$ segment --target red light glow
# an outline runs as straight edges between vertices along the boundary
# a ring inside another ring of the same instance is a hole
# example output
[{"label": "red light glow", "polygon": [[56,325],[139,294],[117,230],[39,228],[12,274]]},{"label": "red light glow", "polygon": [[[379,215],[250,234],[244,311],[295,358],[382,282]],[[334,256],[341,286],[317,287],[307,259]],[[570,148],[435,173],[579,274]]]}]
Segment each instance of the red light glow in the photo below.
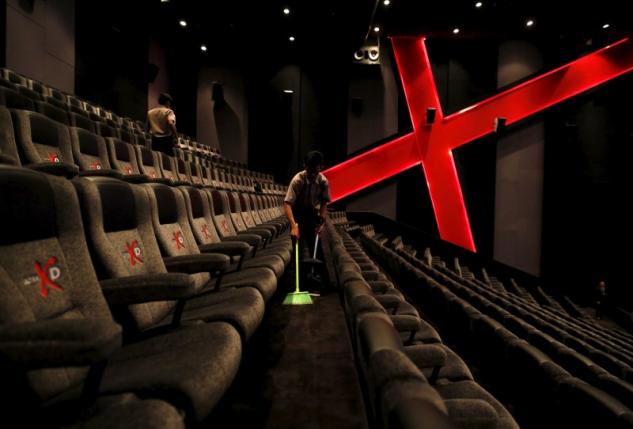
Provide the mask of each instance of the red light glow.
[{"label": "red light glow", "polygon": [[[441,238],[472,251],[476,250],[457,172],[452,155],[453,150],[493,132],[495,118],[505,117],[507,126],[633,70],[633,42],[627,38],[558,68],[529,80],[444,118],[442,111],[425,43],[425,37],[396,37],[391,40],[414,131],[324,171],[330,182],[333,201],[343,198],[421,163],[425,175]],[[434,124],[426,124],[426,113],[429,108],[437,109]]]}]

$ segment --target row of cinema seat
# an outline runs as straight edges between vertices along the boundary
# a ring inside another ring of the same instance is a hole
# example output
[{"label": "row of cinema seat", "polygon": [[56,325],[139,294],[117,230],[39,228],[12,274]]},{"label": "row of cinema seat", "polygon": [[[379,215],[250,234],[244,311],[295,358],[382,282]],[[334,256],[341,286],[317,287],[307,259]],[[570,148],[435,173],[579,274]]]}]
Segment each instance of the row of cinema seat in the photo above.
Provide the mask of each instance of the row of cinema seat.
[{"label": "row of cinema seat", "polygon": [[6,419],[17,418],[26,425],[44,424],[48,427],[120,427],[179,428],[206,418],[232,382],[240,363],[243,343],[253,335],[264,317],[265,307],[290,259],[291,244],[279,196],[270,188],[268,194],[254,193],[245,176],[211,181],[208,167],[159,154],[140,146],[105,138],[76,127],[68,127],[35,112],[0,107],[0,202],[0,221],[5,230],[0,238],[0,356],[3,381],[1,406]]},{"label": "row of cinema seat", "polygon": [[[234,168],[227,170],[218,167],[210,161],[196,157],[193,163],[177,158],[137,145],[133,145],[112,137],[105,138],[78,127],[68,127],[39,113],[18,109],[6,109],[0,105],[0,125],[2,132],[0,143],[0,156],[4,162],[16,165],[25,165],[47,172],[71,177],[75,175],[121,177],[131,181],[149,181],[187,183],[212,186],[221,189],[241,191],[253,191],[258,178],[256,174],[247,170]],[[283,193],[281,185],[272,183],[264,183],[263,194],[269,196],[278,196]]]},{"label": "row of cinema seat", "polygon": [[443,343],[438,333],[416,310],[342,226],[338,228],[328,220],[324,238],[341,291],[350,334],[352,339],[373,427],[386,428],[519,428],[514,419],[501,403],[475,382],[469,369],[459,356]]},{"label": "row of cinema seat", "polygon": [[631,371],[630,360],[633,342],[628,334],[606,329],[582,319],[578,319],[555,307],[545,306],[508,291],[501,291],[481,281],[461,277],[457,271],[449,270],[439,258],[431,256],[428,248],[422,260],[401,249],[388,248],[389,240],[382,236],[379,241],[374,238],[373,228],[361,227],[361,241],[364,247],[386,271],[407,286],[406,291],[420,303],[426,313],[468,351],[484,370],[496,375],[506,392],[515,399],[521,419],[539,427],[574,426],[633,427]]},{"label": "row of cinema seat", "polygon": [[145,145],[149,139],[149,134],[145,132],[145,126],[143,122],[125,117],[121,117],[110,111],[80,98],[26,77],[7,69],[0,69],[0,99],[4,100],[2,104],[26,110],[37,111],[63,124],[81,127],[106,137],[117,137],[129,143]]},{"label": "row of cinema seat", "polygon": [[[70,141],[88,141],[82,145],[93,157],[98,155],[94,140],[103,140],[111,153],[122,152],[117,157],[110,155],[108,162],[95,163],[93,159],[91,164],[83,165],[79,162],[81,169],[104,169],[106,163],[117,167],[117,159],[127,161],[130,156],[126,154],[127,148],[123,143],[133,146],[132,152],[142,152],[145,164],[152,163],[151,144],[148,134],[142,131],[142,125],[138,121],[124,120],[117,116],[117,123],[109,119],[107,123],[102,115],[113,116],[113,113],[93,106],[88,108],[96,111],[89,114],[85,107],[90,105],[84,101],[25,78],[4,68],[1,72],[13,79],[10,81],[0,79],[0,104],[10,109],[36,112],[47,118],[71,129]],[[185,136],[178,138],[177,157],[189,163],[199,164],[210,169],[209,176],[214,175],[213,181],[230,183],[234,176],[244,176],[245,185],[252,186],[257,183],[261,185],[263,193],[277,195],[283,192],[283,186],[273,183],[272,176],[247,170],[244,164],[224,158],[213,148],[200,144]],[[53,151],[46,153],[46,157],[55,157],[64,163],[68,158],[68,151]],[[41,93],[33,91],[30,87],[39,88],[40,92],[47,94],[45,98],[51,98],[53,93],[58,95],[46,102]],[[70,146],[63,142],[69,139],[59,131],[61,141],[58,147]],[[40,161],[31,159],[33,155],[26,150],[25,156],[30,163]],[[141,155],[137,155],[139,167],[142,171]],[[53,98],[64,106],[56,106],[52,104]],[[77,157],[78,149],[73,146],[73,155]],[[135,159],[128,165],[134,171]],[[129,167],[126,163],[123,168]]]},{"label": "row of cinema seat", "polygon": [[[141,121],[119,116],[112,112],[74,95],[70,95],[7,69],[0,69],[0,104],[8,108],[37,112],[65,126],[79,128],[102,137],[106,140],[119,141],[151,149],[151,136],[145,130],[145,124]],[[185,161],[212,167],[229,174],[245,176],[260,184],[264,193],[279,194],[284,190],[283,186],[274,183],[271,175],[247,170],[243,163],[225,158],[220,154],[218,149],[207,146],[197,142],[191,137],[180,134],[175,150],[177,157]]]}]

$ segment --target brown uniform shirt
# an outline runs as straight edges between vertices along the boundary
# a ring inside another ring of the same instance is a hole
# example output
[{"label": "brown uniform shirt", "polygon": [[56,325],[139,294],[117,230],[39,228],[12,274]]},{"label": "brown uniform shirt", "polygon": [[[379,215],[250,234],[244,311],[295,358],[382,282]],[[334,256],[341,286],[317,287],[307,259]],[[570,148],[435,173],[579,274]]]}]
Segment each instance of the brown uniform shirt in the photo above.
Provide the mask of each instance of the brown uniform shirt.
[{"label": "brown uniform shirt", "polygon": [[160,106],[150,110],[147,116],[150,132],[153,136],[162,137],[169,136],[172,134],[172,130],[169,124],[176,124],[176,118],[174,112],[170,109],[164,106]]}]

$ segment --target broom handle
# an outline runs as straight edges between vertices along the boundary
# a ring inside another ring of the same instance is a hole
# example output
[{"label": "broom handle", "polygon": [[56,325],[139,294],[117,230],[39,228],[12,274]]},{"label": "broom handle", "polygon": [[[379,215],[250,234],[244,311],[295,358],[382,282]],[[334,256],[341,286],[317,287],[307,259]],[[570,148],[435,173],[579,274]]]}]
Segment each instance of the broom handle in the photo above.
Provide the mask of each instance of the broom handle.
[{"label": "broom handle", "polygon": [[295,242],[295,256],[296,264],[295,262],[296,282],[296,288],[295,292],[300,292],[299,283],[299,255],[298,238]]}]

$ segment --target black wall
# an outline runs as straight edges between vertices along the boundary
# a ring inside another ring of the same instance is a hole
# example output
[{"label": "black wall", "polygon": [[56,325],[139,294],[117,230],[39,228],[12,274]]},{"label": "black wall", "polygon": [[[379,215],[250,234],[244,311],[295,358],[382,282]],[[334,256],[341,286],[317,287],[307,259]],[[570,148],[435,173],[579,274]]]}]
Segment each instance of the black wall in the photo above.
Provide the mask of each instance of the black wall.
[{"label": "black wall", "polygon": [[149,69],[148,64],[149,36],[149,22],[147,14],[147,5],[145,1],[131,2],[120,0],[106,2],[96,2],[76,1],[76,95],[101,105],[121,115],[126,115],[136,119],[144,120],[147,112],[147,98]]},{"label": "black wall", "polygon": [[0,0],[0,36],[1,34],[0,43],[0,66],[4,67],[6,64],[6,30],[7,32],[6,25],[6,0]]},{"label": "black wall", "polygon": [[630,289],[629,249],[633,238],[633,230],[629,227],[633,214],[630,197],[633,180],[630,173],[633,154],[633,109],[627,97],[633,90],[633,76],[627,75],[609,83],[550,112],[548,116],[546,134],[543,262],[543,275],[556,287],[589,300],[593,289],[600,280],[605,280],[612,296],[624,307],[632,310],[633,293]]},{"label": "black wall", "polygon": [[[331,47],[320,55],[316,55],[314,50],[289,50],[285,61],[272,58],[263,63],[255,70],[247,70],[249,113],[249,166],[254,169],[271,173],[282,183],[287,183],[297,171],[301,170],[304,156],[311,150],[318,150],[324,153],[326,165],[333,165],[345,158],[347,146],[347,121],[348,69],[352,56],[344,49],[338,50]],[[294,89],[294,93],[288,96],[282,92],[285,87]],[[291,72],[279,75],[280,71],[291,66]]]}]

